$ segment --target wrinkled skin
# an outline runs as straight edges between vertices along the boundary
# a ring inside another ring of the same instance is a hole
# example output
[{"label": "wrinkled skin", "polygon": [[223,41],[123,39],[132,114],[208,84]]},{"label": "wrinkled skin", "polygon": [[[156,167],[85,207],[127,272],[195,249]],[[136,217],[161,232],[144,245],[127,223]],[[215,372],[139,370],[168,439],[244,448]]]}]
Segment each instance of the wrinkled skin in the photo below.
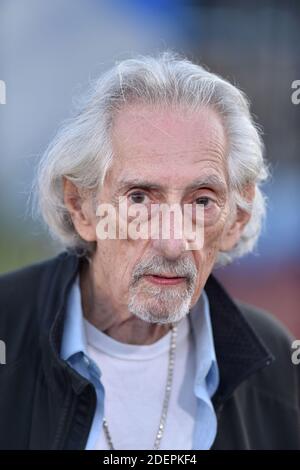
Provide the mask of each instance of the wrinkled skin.
[{"label": "wrinkled skin", "polygon": [[[129,205],[137,201],[148,206],[152,203],[204,204],[204,244],[201,249],[187,251],[181,238],[134,240],[130,239],[99,240],[96,235],[97,216],[90,198],[82,195],[70,181],[65,180],[65,202],[71,214],[75,229],[85,241],[96,241],[96,249],[90,263],[85,265],[81,273],[82,302],[85,315],[98,328],[120,341],[135,344],[150,344],[165,334],[170,327],[170,323],[163,324],[147,322],[130,312],[128,308],[133,272],[138,264],[155,256],[172,263],[187,257],[194,264],[197,273],[190,301],[190,307],[195,304],[213,268],[218,252],[231,250],[239,239],[243,229],[249,218],[249,214],[233,206],[228,179],[226,160],[228,151],[227,140],[221,119],[214,110],[206,108],[193,112],[180,108],[160,108],[147,105],[130,105],[123,108],[115,118],[112,133],[114,160],[106,175],[103,187],[97,197],[97,202],[117,204],[119,197],[126,197]],[[160,306],[159,298],[147,298],[147,286],[164,291],[168,289],[186,289],[186,280],[173,285],[156,284],[153,279],[143,277],[136,288],[141,288],[139,301],[150,303],[153,315],[163,315],[163,310]],[[169,311],[176,308],[170,299]],[[255,193],[248,189],[249,201]]]}]

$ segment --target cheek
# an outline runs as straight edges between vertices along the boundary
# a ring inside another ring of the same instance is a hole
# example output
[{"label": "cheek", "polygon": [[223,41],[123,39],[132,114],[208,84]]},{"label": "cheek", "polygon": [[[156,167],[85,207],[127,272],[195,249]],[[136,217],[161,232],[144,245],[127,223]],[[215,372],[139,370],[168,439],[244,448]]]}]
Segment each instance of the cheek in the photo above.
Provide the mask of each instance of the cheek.
[{"label": "cheek", "polygon": [[192,307],[196,303],[200,295],[213,268],[217,252],[217,249],[213,248],[205,248],[197,253],[197,258],[195,261],[198,273],[197,277],[197,281],[195,291],[191,303]]},{"label": "cheek", "polygon": [[116,291],[124,290],[121,285],[125,285],[128,280],[130,270],[129,269],[130,258],[128,258],[128,253],[124,246],[123,248],[124,241],[118,240],[98,240],[97,245],[97,256],[102,275],[101,274],[102,280],[110,291]]},{"label": "cheek", "polygon": [[197,285],[196,290],[194,296],[195,301],[200,294],[213,268],[219,249],[220,243],[221,241],[226,218],[224,213],[224,217],[220,218],[214,226],[206,227],[204,234],[204,244],[203,249],[198,252],[195,257],[195,262],[197,267],[198,273]]},{"label": "cheek", "polygon": [[204,250],[207,254],[208,258],[209,257],[213,256],[215,252],[219,250],[219,248],[222,238],[225,227],[225,224],[228,216],[227,211],[223,210],[222,214],[216,223],[210,226],[206,226],[204,230]]},{"label": "cheek", "polygon": [[143,257],[143,254],[147,247],[144,240],[136,240],[134,241],[125,239],[121,240],[106,240],[98,241],[97,248],[99,261],[103,267],[103,276],[104,282],[110,283],[110,289],[115,290],[117,295],[126,295],[131,281],[132,272],[139,259]]}]

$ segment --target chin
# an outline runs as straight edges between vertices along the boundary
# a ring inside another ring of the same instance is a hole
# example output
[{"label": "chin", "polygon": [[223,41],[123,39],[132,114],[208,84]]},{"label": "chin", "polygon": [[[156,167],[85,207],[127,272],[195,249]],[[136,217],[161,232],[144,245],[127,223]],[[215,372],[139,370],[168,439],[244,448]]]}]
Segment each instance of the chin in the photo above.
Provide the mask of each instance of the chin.
[{"label": "chin", "polygon": [[173,301],[169,302],[162,301],[161,299],[157,299],[157,301],[143,302],[143,303],[132,300],[128,307],[129,311],[134,315],[143,320],[150,323],[171,324],[179,321],[183,318],[189,313],[190,309],[190,298],[184,301],[176,302]]}]

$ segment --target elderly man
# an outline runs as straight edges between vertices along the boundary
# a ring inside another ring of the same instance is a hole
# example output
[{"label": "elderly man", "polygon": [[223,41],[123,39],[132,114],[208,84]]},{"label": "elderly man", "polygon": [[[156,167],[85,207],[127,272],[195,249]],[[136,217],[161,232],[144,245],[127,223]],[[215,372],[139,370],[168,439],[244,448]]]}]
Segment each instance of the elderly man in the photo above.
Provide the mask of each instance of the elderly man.
[{"label": "elderly man", "polygon": [[[155,57],[140,57],[119,63],[99,79],[79,111],[61,130],[46,152],[39,167],[36,186],[40,211],[53,234],[66,248],[55,258],[3,276],[0,283],[1,315],[1,337],[7,344],[7,361],[1,368],[0,391],[0,447],[4,449],[263,449],[300,448],[299,368],[291,363],[291,338],[270,315],[233,301],[211,273],[215,265],[227,263],[252,250],[259,235],[266,204],[259,185],[267,178],[261,139],[250,114],[248,102],[242,92],[228,82],[199,66],[167,52]],[[191,233],[174,234],[180,224],[171,211],[167,236],[162,236],[162,206],[191,209],[184,216],[199,235],[198,244],[191,244]],[[154,221],[153,206],[158,214],[155,237],[149,227],[138,237],[139,230],[115,230],[125,221],[139,227]],[[144,215],[137,222],[130,211],[133,207]],[[120,201],[126,204],[127,212],[120,208]],[[118,216],[114,221],[109,208]]]}]

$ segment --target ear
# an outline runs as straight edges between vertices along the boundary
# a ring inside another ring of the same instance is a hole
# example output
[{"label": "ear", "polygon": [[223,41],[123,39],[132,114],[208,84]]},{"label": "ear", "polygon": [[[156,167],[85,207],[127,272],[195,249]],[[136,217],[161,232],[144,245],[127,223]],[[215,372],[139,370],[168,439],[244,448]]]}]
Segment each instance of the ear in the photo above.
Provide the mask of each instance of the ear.
[{"label": "ear", "polygon": [[63,181],[64,203],[69,212],[74,226],[77,232],[81,238],[88,242],[96,241],[96,237],[95,220],[92,209],[91,197],[79,190],[77,186],[68,179],[64,177]]},{"label": "ear", "polygon": [[[220,246],[220,251],[226,252],[232,250],[237,243],[240,239],[243,231],[251,216],[251,214],[244,209],[237,207],[234,216],[234,220],[226,227],[224,232],[222,238]],[[255,185],[251,183],[246,185],[242,193],[242,197],[249,203],[253,202],[255,195]]]}]

